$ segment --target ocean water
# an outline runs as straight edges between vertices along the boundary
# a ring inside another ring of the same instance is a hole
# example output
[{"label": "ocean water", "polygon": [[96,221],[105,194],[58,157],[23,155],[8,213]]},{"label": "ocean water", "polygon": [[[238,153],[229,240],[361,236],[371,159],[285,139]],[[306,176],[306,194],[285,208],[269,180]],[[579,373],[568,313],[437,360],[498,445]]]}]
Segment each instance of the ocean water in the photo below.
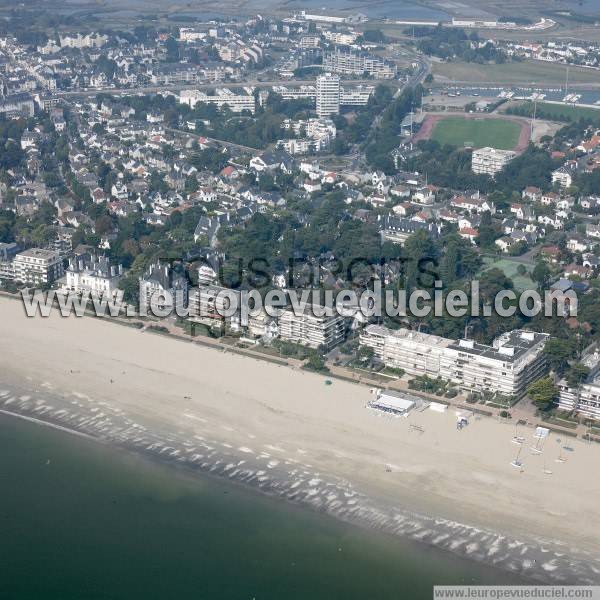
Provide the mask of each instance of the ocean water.
[{"label": "ocean water", "polygon": [[317,513],[272,499],[236,485],[186,472],[59,431],[8,417],[0,417],[0,597],[4,600],[186,599],[205,600],[238,599],[369,600],[406,598],[412,600],[432,598],[432,585],[467,583],[492,584],[519,583],[514,576],[420,544],[353,527]]}]

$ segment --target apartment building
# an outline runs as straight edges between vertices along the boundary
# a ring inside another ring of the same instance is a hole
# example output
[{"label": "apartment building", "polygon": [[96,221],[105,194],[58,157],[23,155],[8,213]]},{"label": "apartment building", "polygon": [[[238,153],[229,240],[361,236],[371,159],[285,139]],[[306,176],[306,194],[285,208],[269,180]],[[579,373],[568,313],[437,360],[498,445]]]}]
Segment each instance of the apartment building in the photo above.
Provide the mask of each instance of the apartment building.
[{"label": "apartment building", "polygon": [[110,264],[110,260],[106,257],[86,256],[72,259],[66,271],[66,277],[62,289],[66,292],[71,292],[79,294],[86,293],[106,297],[114,297],[119,289],[118,285],[123,273],[122,265],[115,266]]},{"label": "apartment building", "polygon": [[489,147],[484,147],[473,151],[472,156],[472,169],[474,173],[481,174],[487,174],[493,176],[501,170],[511,160],[516,156],[516,152],[505,150],[501,150]]},{"label": "apartment building", "polygon": [[84,35],[78,33],[75,35],[71,35],[59,36],[60,44],[61,47],[75,48],[79,49],[88,48],[99,48],[106,44],[108,40],[108,36],[97,33],[91,33]]},{"label": "apartment building", "polygon": [[225,315],[230,306],[230,301],[228,295],[234,294],[239,295],[239,293],[228,288],[214,284],[209,284],[200,286],[191,291],[189,297],[189,314],[190,321],[203,324],[209,327],[223,331],[230,320]]},{"label": "apartment building", "polygon": [[390,79],[395,77],[397,72],[396,65],[378,56],[359,51],[348,49],[344,49],[336,47],[335,49],[324,53],[323,62],[323,69],[326,71],[346,75],[364,75],[365,73],[377,79]]},{"label": "apartment building", "polygon": [[590,369],[588,376],[578,387],[570,387],[567,381],[563,379],[558,382],[559,394],[558,404],[560,409],[567,411],[574,411],[585,417],[600,420],[600,355],[597,349],[595,352],[583,357],[581,362]]},{"label": "apartment building", "polygon": [[529,384],[543,375],[547,367],[543,351],[544,345],[550,335],[524,330],[514,330],[497,337],[490,346],[478,343],[473,340],[462,339],[448,346],[443,353],[440,369],[445,378],[460,386],[464,390],[475,392],[487,391],[504,395],[520,397],[524,395]]},{"label": "apartment building", "polygon": [[433,335],[405,329],[391,330],[385,327],[377,325],[369,325],[362,330],[359,339],[361,346],[373,348],[374,356],[381,360],[387,367],[400,368],[410,375],[426,375],[432,377],[437,377],[442,375],[440,371],[441,355],[445,348],[452,344],[452,340]]},{"label": "apartment building", "polygon": [[14,259],[19,250],[18,244],[14,243],[0,243],[0,281],[11,281],[15,279]]},{"label": "apartment building", "polygon": [[288,87],[279,85],[277,86],[273,86],[272,91],[286,100],[299,99],[303,99],[316,100],[316,88],[312,85],[303,85],[295,87]]},{"label": "apartment building", "polygon": [[18,244],[14,242],[8,243],[0,242],[0,261],[4,262],[11,261],[14,259],[18,252],[19,248]]},{"label": "apartment building", "polygon": [[552,172],[552,184],[557,184],[563,188],[567,188],[571,186],[573,181],[572,173],[567,169],[563,167],[557,169]]},{"label": "apartment building", "polygon": [[13,262],[14,274],[14,279],[19,282],[35,285],[47,285],[52,283],[61,277],[64,271],[62,260],[57,252],[45,249],[33,248],[17,254]]},{"label": "apartment building", "polygon": [[168,64],[155,67],[151,76],[151,82],[155,85],[192,84],[198,82],[200,74],[198,66],[176,63],[178,64]]},{"label": "apartment building", "polygon": [[331,316],[317,316],[308,308],[303,312],[298,314],[291,309],[284,310],[279,319],[279,335],[282,340],[299,344],[315,349],[324,348],[327,352],[345,339],[345,319],[336,313]]},{"label": "apartment building", "polygon": [[324,31],[324,37],[332,44],[347,46],[354,44],[357,38],[358,38],[358,34],[352,31],[347,32],[329,31]]},{"label": "apartment building", "polygon": [[284,129],[293,130],[297,136],[304,132],[304,137],[281,140],[278,141],[278,146],[283,148],[292,155],[302,154],[313,151],[318,152],[327,149],[337,133],[336,127],[332,120],[326,119],[313,119],[293,121],[289,119],[283,122],[282,126]]},{"label": "apartment building", "polygon": [[345,106],[366,106],[375,89],[374,86],[362,85],[352,87],[343,86],[340,90],[340,105]]},{"label": "apartment building", "polygon": [[360,345],[373,348],[375,355],[389,367],[404,369],[409,375],[426,375],[432,377],[440,377],[455,384],[464,390],[476,392],[489,392],[519,397],[524,394],[529,383],[540,377],[545,372],[546,366],[542,350],[549,335],[521,330],[515,330],[497,337],[490,346],[466,339],[455,341],[437,336],[402,329],[394,331],[380,326],[369,325],[360,334]]},{"label": "apartment building", "polygon": [[0,100],[0,114],[4,114],[8,118],[18,117],[23,116],[27,118],[33,117],[35,110],[34,101],[32,97],[29,93],[18,93],[5,96]]},{"label": "apartment building", "polygon": [[15,275],[14,262],[12,261],[6,261],[0,260],[0,282],[5,281],[12,281],[15,279]]},{"label": "apartment building", "polygon": [[[374,92],[375,87],[370,85],[344,86],[340,85],[339,98],[340,106],[364,106],[368,104],[369,99]],[[297,87],[273,86],[272,90],[286,100],[295,99],[306,99],[316,101],[317,93],[317,88],[312,85],[304,85]]]},{"label": "apartment building", "polygon": [[238,113],[247,110],[253,114],[255,111],[255,99],[253,93],[253,89],[246,87],[239,93],[227,88],[217,88],[212,95],[199,90],[182,90],[180,93],[180,102],[194,108],[197,103],[215,104],[220,108],[227,105],[232,112]]},{"label": "apartment building", "polygon": [[565,380],[561,380],[558,385],[560,393],[559,396],[559,408],[568,411],[574,411],[585,417],[600,420],[600,378],[596,376],[597,377],[582,384],[576,388],[570,388]]},{"label": "apartment building", "polygon": [[316,109],[318,117],[322,119],[339,114],[340,106],[340,80],[339,76],[331,73],[326,73],[317,77],[316,88]]}]

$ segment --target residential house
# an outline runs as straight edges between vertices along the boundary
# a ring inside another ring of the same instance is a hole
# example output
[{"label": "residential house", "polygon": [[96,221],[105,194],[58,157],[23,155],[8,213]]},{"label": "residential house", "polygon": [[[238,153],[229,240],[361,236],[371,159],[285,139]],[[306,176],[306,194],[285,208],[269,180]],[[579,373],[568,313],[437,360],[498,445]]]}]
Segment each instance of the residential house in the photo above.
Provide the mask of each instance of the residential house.
[{"label": "residential house", "polygon": [[151,310],[167,311],[165,310],[174,309],[180,311],[188,305],[188,281],[184,274],[180,273],[174,268],[167,264],[162,264],[158,262],[149,266],[147,270],[139,280],[140,299],[144,306]]},{"label": "residential house", "polygon": [[522,192],[522,198],[529,200],[533,202],[540,202],[542,198],[542,191],[540,188],[533,186],[527,186]]}]

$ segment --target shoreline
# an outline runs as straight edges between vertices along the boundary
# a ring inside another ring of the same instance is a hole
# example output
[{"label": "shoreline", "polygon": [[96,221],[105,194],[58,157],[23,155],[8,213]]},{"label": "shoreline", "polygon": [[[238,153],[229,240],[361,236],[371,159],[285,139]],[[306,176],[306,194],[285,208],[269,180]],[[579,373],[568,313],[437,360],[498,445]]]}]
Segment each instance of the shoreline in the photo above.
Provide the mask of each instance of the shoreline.
[{"label": "shoreline", "polygon": [[[544,573],[555,573],[552,583],[573,583],[580,580],[571,579],[573,574],[569,565],[556,566],[550,563],[562,555],[541,547],[552,542],[507,540],[503,535],[432,516],[396,510],[394,515],[386,514],[390,509],[367,505],[357,506],[358,501],[369,499],[346,487],[344,493],[357,509],[351,508],[346,511],[336,511],[338,505],[322,506],[320,498],[313,497],[312,488],[305,490],[295,488],[295,482],[286,487],[284,478],[264,486],[260,470],[255,472],[247,468],[238,473],[238,469],[230,473],[217,468],[222,461],[197,463],[173,456],[179,449],[169,447],[171,452],[163,454],[161,448],[157,451],[132,445],[111,444],[98,437],[42,419],[29,416],[19,412],[0,410],[0,416],[22,420],[40,427],[45,427],[99,444],[106,444],[119,451],[124,451],[191,476],[198,475],[226,482],[239,488],[325,515],[354,527],[375,531],[385,535],[397,536],[521,577],[532,582],[545,583]],[[459,548],[465,538],[470,540],[470,547],[479,544],[475,536],[480,536],[490,544],[494,554],[500,553],[498,545],[505,543],[504,555],[491,561],[478,553],[474,554],[468,547],[463,550]],[[320,480],[330,491],[344,489],[340,482]],[[551,569],[544,568],[544,564],[551,565]],[[239,459],[238,465],[246,462]],[[6,399],[0,395],[0,402]],[[535,567],[539,561],[540,569]]]},{"label": "shoreline", "polygon": [[[162,336],[151,336],[91,319],[28,319],[18,316],[18,305],[0,299],[0,333],[11,348],[0,360],[5,377],[0,383],[0,410],[83,434],[93,439],[251,487],[265,494],[303,505],[350,523],[413,539],[542,582],[598,582],[600,577],[596,535],[579,526],[588,507],[584,493],[598,489],[584,475],[590,464],[597,464],[597,450],[579,443],[563,475],[593,488],[587,491],[529,470],[520,474],[510,467],[512,427],[476,417],[466,432],[458,434],[453,426],[454,416],[420,413],[408,419],[379,418],[365,409],[369,392],[362,386],[336,380],[334,386],[324,387],[324,377],[194,345],[183,345]],[[410,431],[412,419],[426,426],[423,434]],[[526,462],[540,461],[539,457],[527,457]],[[547,501],[552,488],[557,497]],[[527,514],[533,505],[539,514]]]}]

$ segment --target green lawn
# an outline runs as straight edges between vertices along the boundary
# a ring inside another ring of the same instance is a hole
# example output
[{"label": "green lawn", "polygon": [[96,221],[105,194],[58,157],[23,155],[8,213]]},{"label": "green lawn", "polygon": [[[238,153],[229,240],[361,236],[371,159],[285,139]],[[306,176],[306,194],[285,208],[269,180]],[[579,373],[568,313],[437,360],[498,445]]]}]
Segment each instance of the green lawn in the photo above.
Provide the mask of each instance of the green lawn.
[{"label": "green lawn", "polygon": [[431,138],[443,144],[449,144],[461,147],[466,144],[473,147],[478,148],[489,146],[499,149],[513,149],[517,144],[521,128],[518,123],[502,119],[448,117],[439,121],[434,127]]},{"label": "green lawn", "polygon": [[517,292],[523,292],[523,291],[537,288],[530,276],[533,267],[529,265],[525,265],[527,272],[525,275],[519,275],[517,271],[519,266],[517,262],[504,259],[495,260],[489,257],[485,257],[483,262],[485,262],[479,274],[492,268],[497,268],[504,272],[504,274],[512,280]]}]

